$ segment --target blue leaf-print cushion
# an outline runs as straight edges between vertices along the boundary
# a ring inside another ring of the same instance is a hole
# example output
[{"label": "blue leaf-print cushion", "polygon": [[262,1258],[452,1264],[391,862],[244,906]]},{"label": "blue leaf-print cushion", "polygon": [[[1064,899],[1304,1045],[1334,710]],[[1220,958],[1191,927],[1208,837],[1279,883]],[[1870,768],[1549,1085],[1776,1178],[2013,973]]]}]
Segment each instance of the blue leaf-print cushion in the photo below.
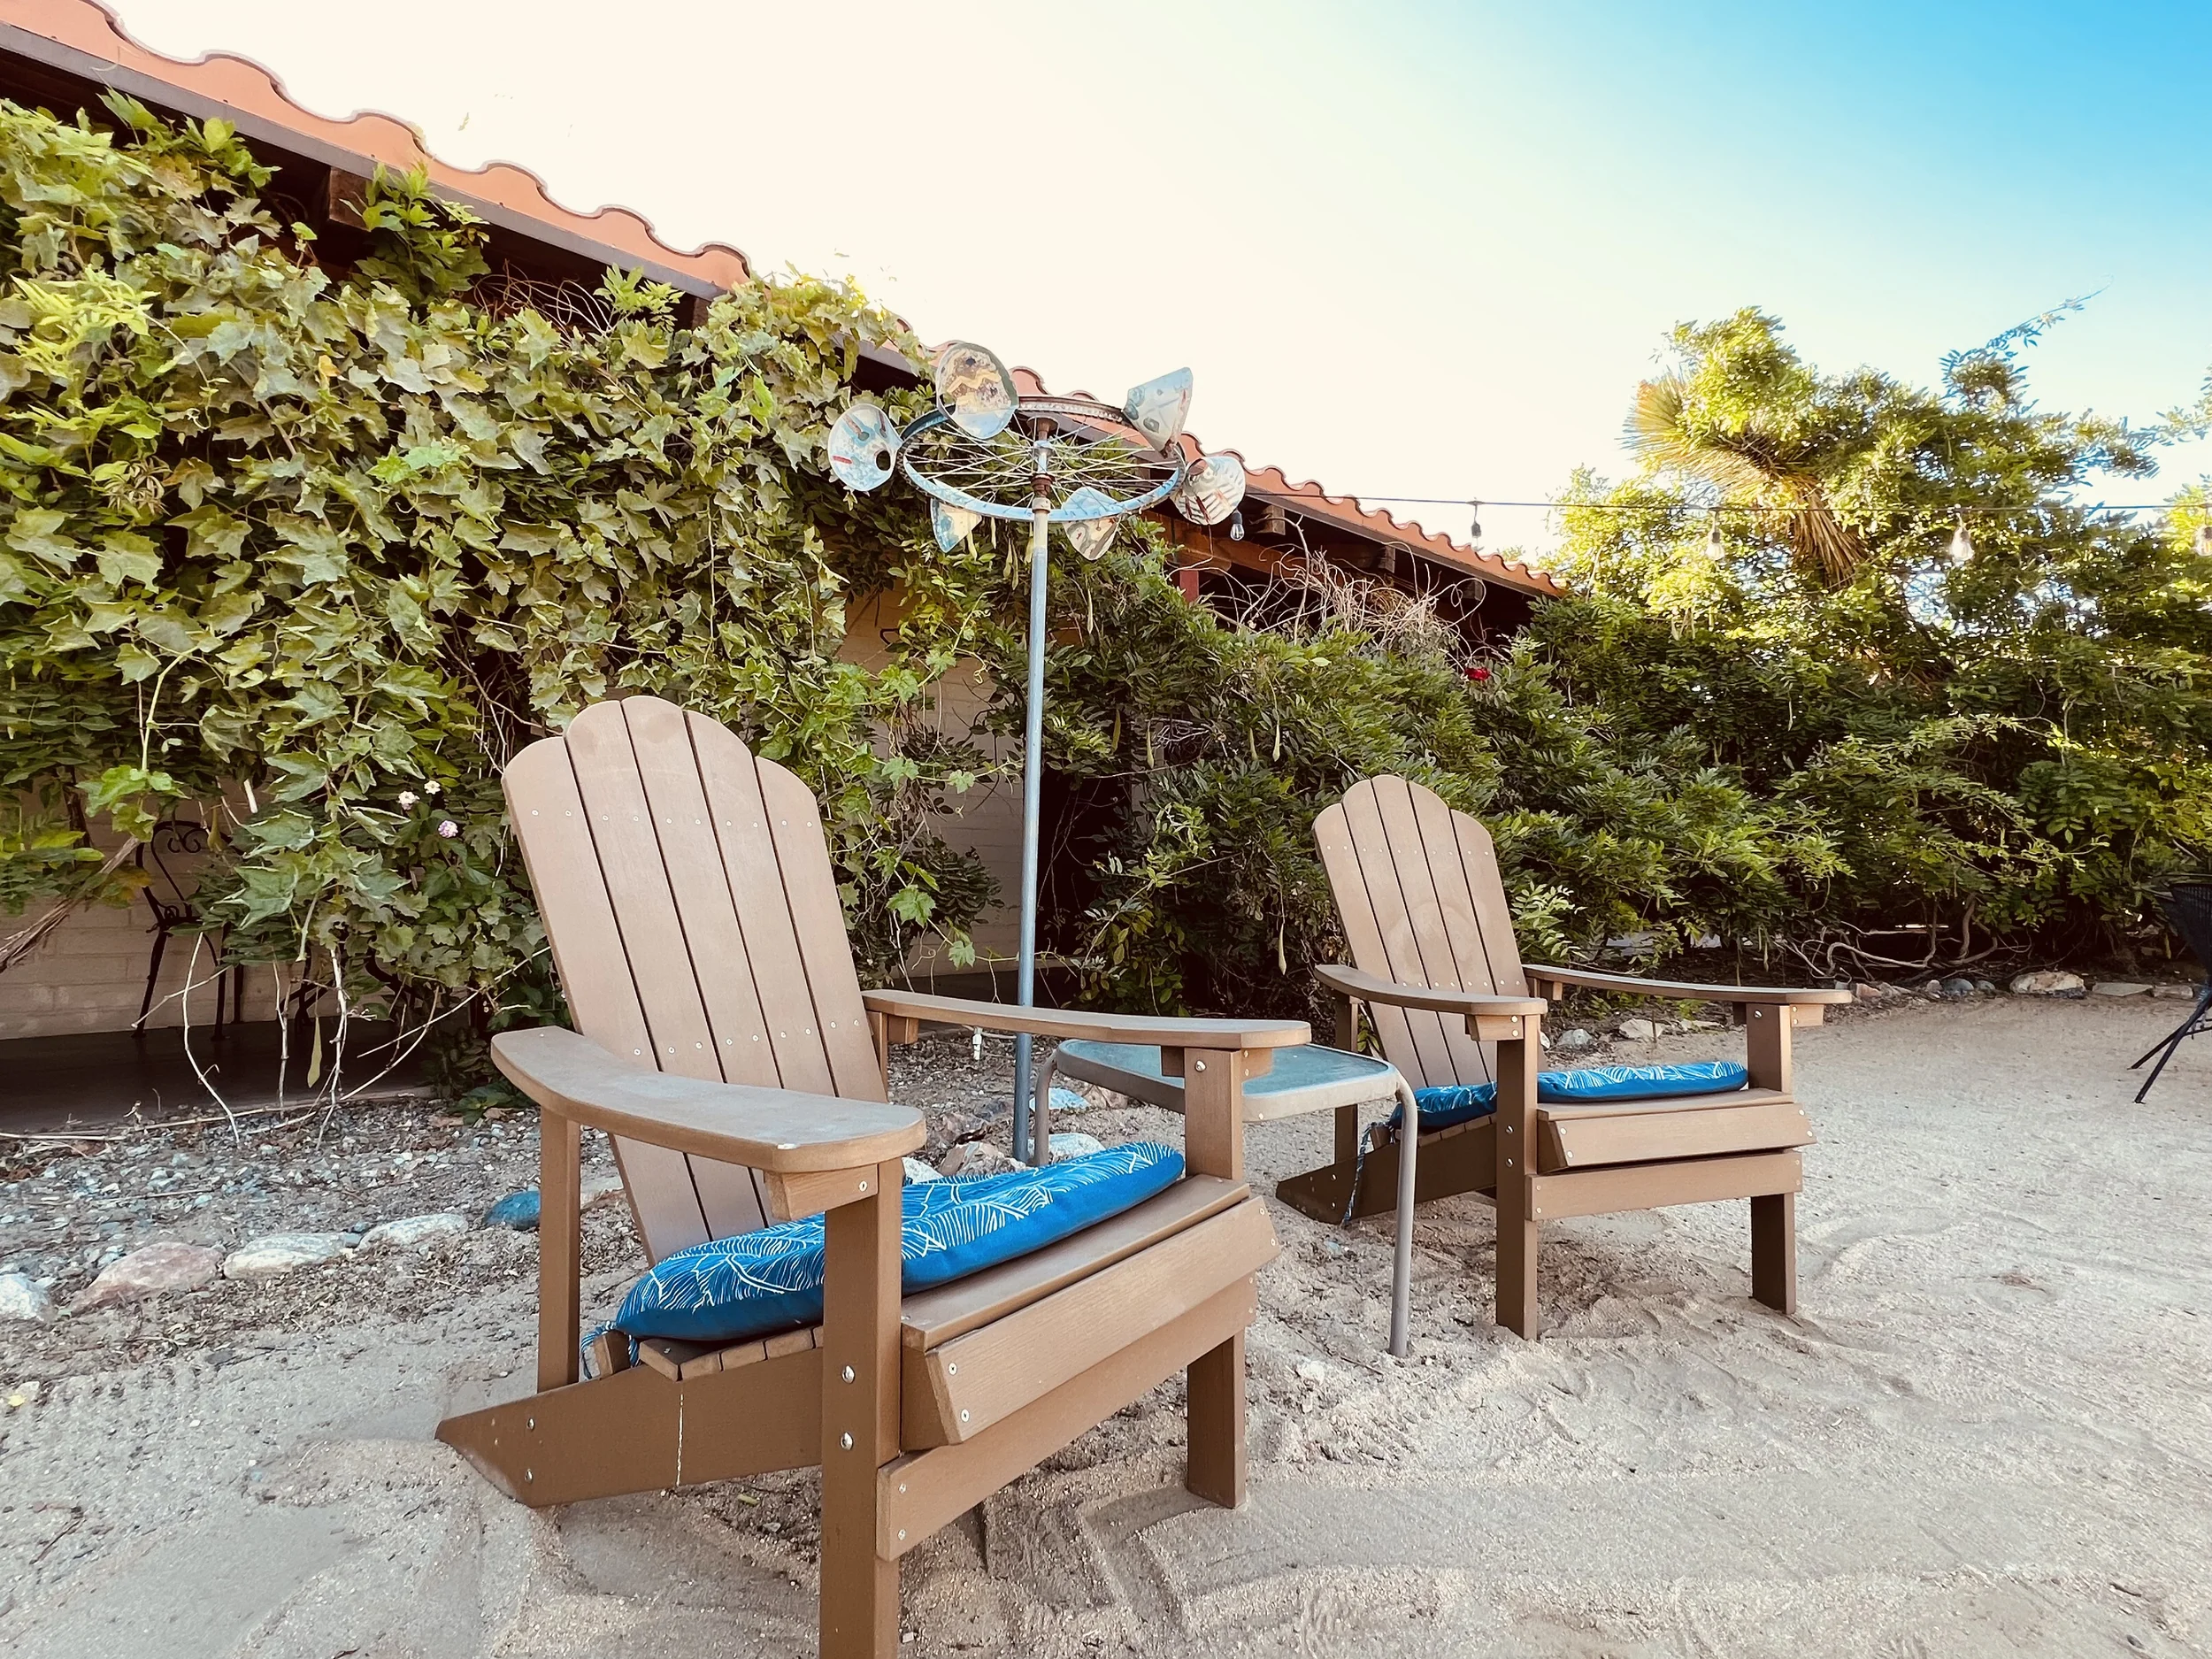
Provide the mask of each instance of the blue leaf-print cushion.
[{"label": "blue leaf-print cushion", "polygon": [[[1747,1086],[1747,1068],[1734,1061],[1709,1061],[1640,1067],[1605,1067],[1539,1073],[1538,1101],[1548,1103],[1585,1103],[1601,1101],[1668,1098],[1734,1091]],[[1422,1132],[1433,1132],[1493,1113],[1495,1109],[1495,1084],[1487,1082],[1475,1085],[1439,1087],[1416,1090],[1415,1097]],[[1394,1128],[1402,1114],[1395,1112],[1390,1121]]]},{"label": "blue leaf-print cushion", "polygon": [[1601,1101],[1660,1098],[1730,1092],[1746,1087],[1749,1077],[1745,1064],[1732,1061],[1703,1061],[1640,1067],[1602,1067],[1539,1074],[1539,1100],[1549,1103],[1584,1103]]},{"label": "blue leaf-print cushion", "polygon": [[[902,1284],[908,1293],[958,1279],[1029,1253],[1142,1202],[1172,1184],[1184,1171],[1181,1153],[1163,1144],[1134,1142],[1048,1165],[965,1180],[953,1179],[909,1185],[902,1189]],[[612,1324],[632,1338],[655,1336],[694,1342],[733,1342],[822,1319],[825,1238],[820,1215],[684,1248],[659,1262],[630,1290]]]},{"label": "blue leaf-print cushion", "polygon": [[[1495,1084],[1488,1082],[1475,1085],[1433,1087],[1414,1091],[1422,1132],[1430,1133],[1492,1114],[1495,1109]],[[1402,1119],[1402,1106],[1394,1112],[1390,1121],[1394,1130]]]}]

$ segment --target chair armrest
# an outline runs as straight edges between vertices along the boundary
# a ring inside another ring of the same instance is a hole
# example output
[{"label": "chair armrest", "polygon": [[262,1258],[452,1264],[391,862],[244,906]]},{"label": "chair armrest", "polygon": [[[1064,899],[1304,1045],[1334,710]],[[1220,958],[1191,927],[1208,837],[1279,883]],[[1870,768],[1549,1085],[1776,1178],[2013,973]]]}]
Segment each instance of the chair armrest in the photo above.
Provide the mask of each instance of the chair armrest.
[{"label": "chair armrest", "polygon": [[923,1146],[927,1130],[921,1112],[908,1107],[693,1079],[649,1069],[622,1059],[573,1030],[548,1026],[498,1033],[492,1040],[493,1056],[500,1071],[546,1112],[622,1137],[783,1175],[851,1170],[897,1160]]},{"label": "chair armrest", "polygon": [[1023,1033],[1060,1040],[1077,1039],[1115,1043],[1140,1043],[1217,1051],[1246,1051],[1304,1045],[1311,1041],[1310,1025],[1300,1020],[1187,1018],[1135,1016],[1040,1009],[884,989],[864,991],[864,1003],[871,1013],[898,1020],[926,1020],[1001,1032]]},{"label": "chair armrest", "polygon": [[1347,966],[1320,964],[1312,969],[1317,979],[1329,989],[1354,1000],[1393,1006],[1465,1015],[1469,1019],[1540,1016],[1548,1006],[1541,997],[1519,997],[1397,984]]},{"label": "chair armrest", "polygon": [[1813,1006],[1849,1003],[1855,1000],[1852,992],[1830,988],[1767,987],[1678,982],[1568,967],[1527,964],[1524,969],[1529,979],[1618,993],[1732,1004]]}]

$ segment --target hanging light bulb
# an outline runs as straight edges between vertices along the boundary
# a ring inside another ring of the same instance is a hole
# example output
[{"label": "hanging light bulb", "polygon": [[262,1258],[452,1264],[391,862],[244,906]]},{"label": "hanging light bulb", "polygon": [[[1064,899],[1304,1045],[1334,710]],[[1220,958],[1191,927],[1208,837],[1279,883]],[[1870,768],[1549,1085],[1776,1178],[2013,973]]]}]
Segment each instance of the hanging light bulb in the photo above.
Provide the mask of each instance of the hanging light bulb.
[{"label": "hanging light bulb", "polygon": [[1230,538],[1234,541],[1243,541],[1246,533],[1240,510],[1234,512],[1232,517],[1229,530]]},{"label": "hanging light bulb", "polygon": [[2195,552],[2200,557],[2212,559],[2212,519],[2200,525],[2195,534]]},{"label": "hanging light bulb", "polygon": [[1950,563],[1955,566],[1965,565],[1972,559],[1976,550],[1965,522],[1962,518],[1957,526],[1948,545],[1947,557]]},{"label": "hanging light bulb", "polygon": [[1479,545],[1483,534],[1483,528],[1479,519],[1480,501],[1475,500],[1470,502],[1471,516],[1470,536],[1471,544]]},{"label": "hanging light bulb", "polygon": [[1725,557],[1726,546],[1722,529],[1719,517],[1717,512],[1713,517],[1705,542],[1705,551],[1708,557],[1717,562]]}]

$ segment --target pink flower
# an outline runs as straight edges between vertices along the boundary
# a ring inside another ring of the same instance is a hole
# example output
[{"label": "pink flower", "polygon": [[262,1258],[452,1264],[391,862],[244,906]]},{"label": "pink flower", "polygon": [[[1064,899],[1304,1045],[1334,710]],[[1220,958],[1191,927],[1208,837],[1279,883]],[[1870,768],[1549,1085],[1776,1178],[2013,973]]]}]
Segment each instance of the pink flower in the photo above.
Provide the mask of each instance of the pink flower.
[{"label": "pink flower", "polygon": [[437,832],[440,836],[449,839],[459,835],[459,827],[453,820],[444,819],[440,822],[437,827]]}]

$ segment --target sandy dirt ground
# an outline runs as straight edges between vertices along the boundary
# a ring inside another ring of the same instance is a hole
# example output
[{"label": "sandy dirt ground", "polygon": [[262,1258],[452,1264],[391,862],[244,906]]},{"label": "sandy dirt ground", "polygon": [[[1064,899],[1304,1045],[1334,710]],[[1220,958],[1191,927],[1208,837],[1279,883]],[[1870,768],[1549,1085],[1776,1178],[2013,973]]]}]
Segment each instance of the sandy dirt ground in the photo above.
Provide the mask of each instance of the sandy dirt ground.
[{"label": "sandy dirt ground", "polygon": [[[1491,1215],[1467,1199],[1420,1212],[1412,1358],[1386,1358],[1387,1218],[1339,1233],[1275,1206],[1284,1254],[1267,1272],[1251,1345],[1252,1502],[1229,1515],[1182,1494],[1179,1389],[1157,1390],[907,1558],[903,1653],[938,1655],[2078,1655],[2212,1652],[2212,1044],[2194,1044],[2140,1108],[2124,1065],[2182,1011],[2169,1003],[1998,1000],[1860,1012],[1800,1040],[1799,1085],[1819,1132],[1801,1204],[1802,1314],[1785,1319],[1748,1301],[1747,1213],[1741,1203],[1560,1223],[1544,1230],[1541,1342],[1525,1345],[1491,1325]],[[442,1415],[521,1394],[533,1337],[534,1244],[527,1235],[475,1233],[422,1251],[0,1331],[0,1380],[42,1386],[0,1425],[0,1650],[22,1659],[161,1655],[785,1655],[813,1651],[814,1481],[804,1474],[531,1513],[501,1499],[430,1435]],[[356,1145],[271,1142],[276,1169],[172,1222],[117,1225],[119,1242],[198,1225],[229,1242],[273,1202],[289,1227],[485,1202],[529,1171],[527,1119],[491,1127],[398,1114],[346,1126]],[[47,1184],[121,1199],[153,1164],[191,1177],[166,1144],[74,1161]],[[1253,1132],[1255,1173],[1270,1179],[1322,1160],[1328,1125],[1318,1118]],[[591,1216],[588,1294],[603,1307],[624,1283],[627,1224],[611,1204]],[[959,1054],[904,1079],[902,1094],[988,1095]],[[1175,1134],[1175,1119],[1131,1109],[1065,1123],[1110,1140]],[[1688,1057],[1729,1051],[1724,1032],[1670,1039],[1650,1052]],[[67,1257],[42,1231],[0,1248]],[[419,1204],[388,1190],[400,1150]],[[320,1184],[277,1178],[306,1158]]]}]

